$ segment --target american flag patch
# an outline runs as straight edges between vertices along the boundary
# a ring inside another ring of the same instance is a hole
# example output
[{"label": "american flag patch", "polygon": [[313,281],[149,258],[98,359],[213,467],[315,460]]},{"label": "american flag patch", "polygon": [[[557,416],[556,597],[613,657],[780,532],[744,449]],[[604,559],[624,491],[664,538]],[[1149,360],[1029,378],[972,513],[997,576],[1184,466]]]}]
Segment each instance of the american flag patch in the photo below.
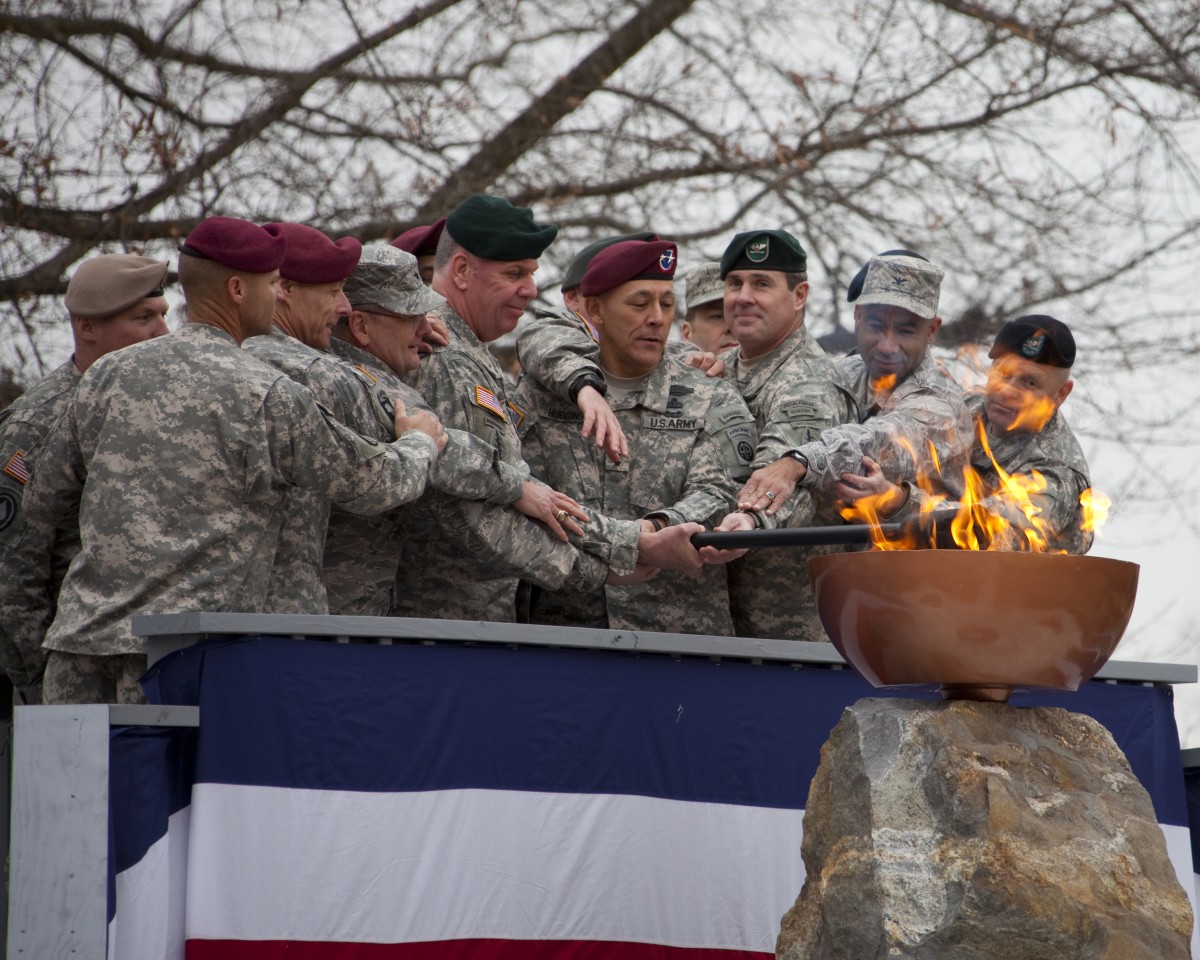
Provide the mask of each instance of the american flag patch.
[{"label": "american flag patch", "polygon": [[476,385],[475,390],[475,403],[493,413],[503,420],[506,419],[503,407],[493,392],[481,385]]},{"label": "american flag patch", "polygon": [[8,461],[3,468],[3,472],[12,477],[24,486],[27,482],[32,478],[24,457],[25,452],[18,449]]},{"label": "american flag patch", "polygon": [[518,407],[510,401],[506,403],[513,416],[513,422],[514,426],[519,428],[525,417],[524,412]]}]

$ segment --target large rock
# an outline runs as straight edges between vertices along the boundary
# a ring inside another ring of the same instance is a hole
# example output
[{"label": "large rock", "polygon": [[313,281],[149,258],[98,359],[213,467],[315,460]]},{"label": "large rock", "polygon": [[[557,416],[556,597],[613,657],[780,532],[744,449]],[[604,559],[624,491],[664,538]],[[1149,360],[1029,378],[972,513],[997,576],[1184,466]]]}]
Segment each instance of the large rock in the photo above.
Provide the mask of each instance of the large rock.
[{"label": "large rock", "polygon": [[1055,708],[1021,709],[993,703],[868,699],[848,708],[824,746],[804,817],[803,858],[808,877],[797,901],[783,919],[776,955],[783,960],[1060,960],[1170,960],[1190,957],[1191,909],[1174,871],[1149,798],[1106,729],[1092,719]]}]

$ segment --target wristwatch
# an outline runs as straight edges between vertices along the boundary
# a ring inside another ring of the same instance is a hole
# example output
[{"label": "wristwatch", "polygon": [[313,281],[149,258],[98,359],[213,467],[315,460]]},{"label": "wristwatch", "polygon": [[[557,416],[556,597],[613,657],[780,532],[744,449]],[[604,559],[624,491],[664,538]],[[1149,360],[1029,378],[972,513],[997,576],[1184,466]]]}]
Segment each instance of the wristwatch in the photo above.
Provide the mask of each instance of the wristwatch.
[{"label": "wristwatch", "polygon": [[604,397],[607,393],[607,385],[604,378],[593,372],[586,372],[579,376],[569,387],[568,394],[571,403],[576,403],[579,392],[585,387],[589,386],[595,389]]},{"label": "wristwatch", "polygon": [[806,469],[810,466],[806,456],[798,449],[790,449],[783,454],[784,457],[790,458],[803,465]]}]

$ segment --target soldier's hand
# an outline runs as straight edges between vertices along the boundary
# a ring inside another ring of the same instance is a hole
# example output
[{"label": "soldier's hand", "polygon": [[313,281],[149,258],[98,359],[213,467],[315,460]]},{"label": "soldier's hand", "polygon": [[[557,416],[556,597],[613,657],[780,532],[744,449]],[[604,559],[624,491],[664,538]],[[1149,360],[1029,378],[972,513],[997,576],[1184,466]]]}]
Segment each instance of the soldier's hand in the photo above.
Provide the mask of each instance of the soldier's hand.
[{"label": "soldier's hand", "polygon": [[628,585],[642,583],[651,579],[659,573],[659,569],[639,562],[632,573],[624,575],[620,575],[610,570],[605,582],[608,585]]},{"label": "soldier's hand", "polygon": [[514,507],[525,515],[546,525],[554,536],[564,542],[568,541],[568,532],[579,536],[584,532],[577,521],[588,522],[589,516],[575,500],[546,485],[526,480],[522,496],[514,503]]},{"label": "soldier's hand", "polygon": [[409,430],[415,430],[427,434],[435,441],[439,453],[444,450],[447,442],[447,435],[439,420],[431,411],[423,410],[411,416],[406,415],[404,402],[397,397],[393,399],[395,410],[395,430],[397,439]]},{"label": "soldier's hand", "polygon": [[576,404],[584,415],[584,421],[580,434],[585,438],[589,437],[594,431],[596,444],[604,449],[607,456],[616,464],[629,454],[628,443],[618,420],[603,395],[592,386],[584,386],[577,395]]},{"label": "soldier's hand", "polygon": [[726,370],[726,364],[714,353],[702,351],[695,351],[685,354],[682,358],[684,363],[706,373],[707,377],[714,378],[723,376]]},{"label": "soldier's hand", "polygon": [[836,499],[846,503],[854,503],[863,498],[870,497],[879,498],[875,508],[884,517],[889,516],[905,504],[908,497],[907,490],[891,482],[884,474],[879,464],[871,458],[864,456],[861,462],[862,474],[843,473],[834,487]]},{"label": "soldier's hand", "polygon": [[[722,549],[706,545],[699,550],[701,557],[706,564],[723,564],[738,559],[747,553],[748,549]],[[745,513],[739,511],[728,514],[713,530],[719,532],[756,529],[756,524],[752,517]]]},{"label": "soldier's hand", "polygon": [[773,463],[754,472],[739,494],[737,506],[741,510],[759,510],[772,517],[792,494],[798,481],[802,478],[805,472],[804,466],[792,458],[783,457]]},{"label": "soldier's hand", "polygon": [[698,551],[691,543],[690,538],[692,534],[703,531],[704,527],[697,523],[684,523],[666,527],[656,532],[641,531],[638,542],[638,562],[663,569],[693,572],[700,570],[703,566],[703,562]]}]

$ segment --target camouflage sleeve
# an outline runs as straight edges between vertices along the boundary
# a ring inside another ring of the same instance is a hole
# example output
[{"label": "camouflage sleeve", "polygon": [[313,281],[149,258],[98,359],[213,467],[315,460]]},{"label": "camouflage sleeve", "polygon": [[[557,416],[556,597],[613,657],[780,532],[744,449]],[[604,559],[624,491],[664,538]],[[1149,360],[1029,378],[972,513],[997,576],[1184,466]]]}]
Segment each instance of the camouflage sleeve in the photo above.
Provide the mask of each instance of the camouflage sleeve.
[{"label": "camouflage sleeve", "polygon": [[870,456],[879,463],[885,475],[895,483],[913,479],[919,474],[934,471],[930,448],[932,443],[939,464],[946,465],[962,463],[970,447],[971,429],[965,406],[928,389],[905,396],[891,409],[869,418],[861,424],[848,423],[825,430],[818,439],[802,445],[798,448],[808,461],[808,470],[801,482],[804,487],[831,488],[842,473],[858,473],[863,456]]},{"label": "camouflage sleeve", "polygon": [[598,363],[599,349],[595,340],[577,317],[556,313],[540,314],[519,333],[517,342],[519,363],[524,374],[531,377],[560,399],[569,401],[569,388],[582,374],[589,373],[604,378]]},{"label": "camouflage sleeve", "polygon": [[273,445],[270,455],[285,479],[294,485],[313,490],[352,513],[371,515],[411,501],[423,494],[431,465],[437,458],[437,446],[431,437],[418,431],[409,431],[393,443],[386,444],[353,432],[320,406],[303,386],[281,377],[267,393],[264,412],[268,433]]},{"label": "camouflage sleeve", "polygon": [[652,512],[649,517],[662,517],[670,524],[697,522],[710,526],[718,522],[735,507],[738,490],[748,478],[756,442],[756,430],[754,418],[739,396],[729,396],[709,410],[703,431],[691,452],[682,497],[673,505]]},{"label": "camouflage sleeve", "polygon": [[55,527],[28,516],[21,504],[39,438],[27,435],[14,423],[0,429],[0,518],[0,666],[17,688],[31,687],[38,683],[44,668],[46,655],[40,646],[54,615],[57,582],[63,572],[54,568],[55,559],[62,555],[61,534]]},{"label": "camouflage sleeve", "polygon": [[819,439],[824,431],[843,423],[848,419],[847,403],[841,391],[830,381],[805,377],[793,377],[784,382],[772,382],[770,388],[772,396],[765,409],[753,466],[757,469],[775,462],[787,452]]},{"label": "camouflage sleeve", "polygon": [[525,481],[528,477],[528,470],[523,466],[515,466],[502,460],[497,449],[469,432],[449,428],[447,445],[431,470],[429,481],[432,487],[459,498],[473,500],[484,500],[494,504],[511,505],[523,495]]}]

